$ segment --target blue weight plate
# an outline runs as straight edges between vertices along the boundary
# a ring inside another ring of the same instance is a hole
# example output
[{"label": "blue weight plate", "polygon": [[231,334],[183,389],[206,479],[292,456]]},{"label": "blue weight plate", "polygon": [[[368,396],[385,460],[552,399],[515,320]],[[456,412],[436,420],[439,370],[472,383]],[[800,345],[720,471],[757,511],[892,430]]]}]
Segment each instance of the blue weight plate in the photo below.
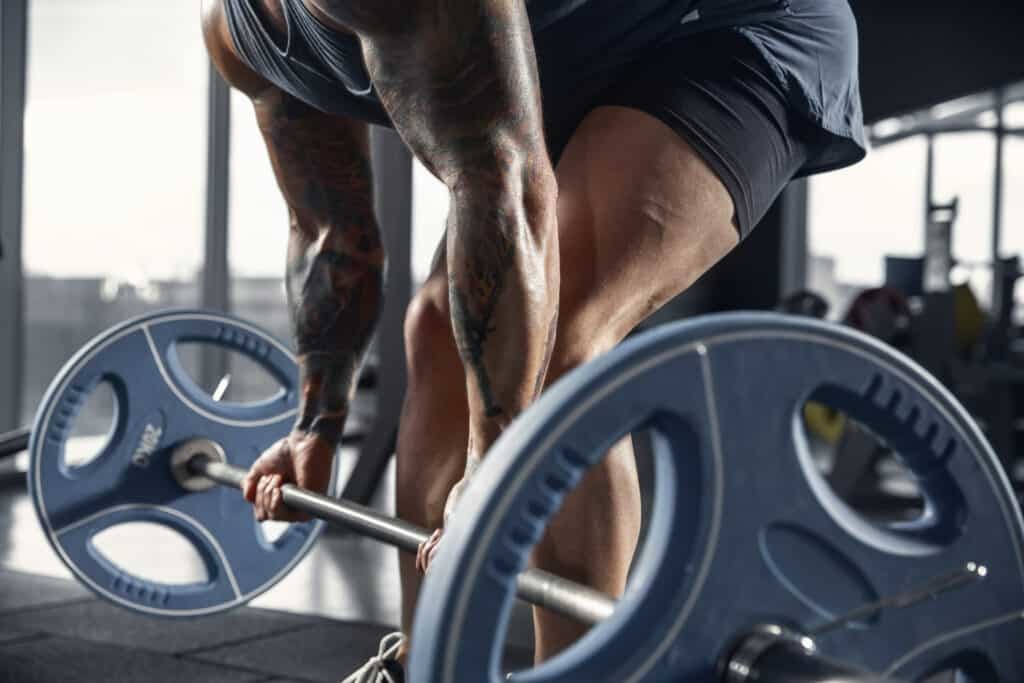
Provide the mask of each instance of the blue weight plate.
[{"label": "blue weight plate", "polygon": [[[222,445],[229,463],[247,468],[267,446],[286,435],[294,421],[297,403],[297,365],[290,351],[270,335],[241,320],[217,314],[192,311],[168,311],[131,320],[98,336],[77,353],[57,375],[39,407],[30,442],[29,489],[45,534],[59,556],[79,580],[102,597],[134,611],[163,616],[193,616],[220,612],[246,602],[277,583],[310,550],[324,523],[291,524],[280,537],[270,542],[260,531],[250,508],[238,491],[219,487],[200,492],[185,492],[173,478],[168,462],[175,445],[194,437],[206,437]],[[127,522],[156,522],[178,532],[197,549],[209,578],[203,583],[172,585],[142,579],[98,551],[93,540],[102,531]],[[189,377],[178,354],[179,344],[208,343],[242,354],[268,372],[282,386],[276,394],[255,404],[216,402]],[[106,382],[116,398],[116,415],[108,443],[95,458],[80,467],[66,461],[64,452],[79,410],[99,384]]]},{"label": "blue weight plate", "polygon": [[[855,607],[916,588],[973,562],[988,568],[987,579],[905,609],[885,611],[875,617],[821,635],[816,641],[822,653],[911,681],[947,666],[959,666],[1007,681],[1024,679],[1024,525],[1005,474],[974,423],[947,392],[908,359],[858,332],[806,319],[769,314],[728,314],[672,325],[641,335],[555,385],[503,435],[487,458],[458,510],[424,585],[412,638],[411,679],[450,682],[499,680],[499,647],[511,607],[514,579],[562,498],[620,436],[648,426],[654,435],[655,489],[648,535],[617,611],[566,652],[535,669],[513,676],[517,681],[712,681],[718,657],[741,630],[766,622],[809,630]],[[865,519],[839,499],[819,474],[804,436],[801,407],[811,397],[840,408],[879,434],[903,456],[927,502],[927,514],[911,523],[884,526]]]}]

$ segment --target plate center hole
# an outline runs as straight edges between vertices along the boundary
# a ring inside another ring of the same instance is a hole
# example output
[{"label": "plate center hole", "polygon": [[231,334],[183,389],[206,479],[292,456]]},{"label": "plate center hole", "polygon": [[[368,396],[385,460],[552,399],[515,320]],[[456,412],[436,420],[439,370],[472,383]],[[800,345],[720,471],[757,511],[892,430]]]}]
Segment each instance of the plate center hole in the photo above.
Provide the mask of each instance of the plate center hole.
[{"label": "plate center hole", "polygon": [[117,399],[112,385],[106,380],[99,382],[73,418],[74,422],[64,449],[64,464],[70,468],[81,468],[91,463],[102,454],[113,435],[116,428],[117,414]]},{"label": "plate center hole", "polygon": [[898,453],[884,439],[865,424],[855,419],[840,409],[819,400],[808,400],[803,409],[803,425],[807,442],[818,470],[837,496],[845,503],[863,517],[876,524],[887,524],[913,521],[921,517],[925,504],[923,494],[910,470],[902,463]]},{"label": "plate center hole", "polygon": [[[213,398],[223,403],[241,405],[250,405],[263,403],[279,396],[283,390],[281,383],[260,364],[245,354],[234,350],[203,342],[187,341],[176,344],[176,350],[182,367],[196,385]],[[204,376],[203,365],[207,358],[216,358],[221,355],[224,359],[225,372],[209,377]]]},{"label": "plate center hole", "polygon": [[182,534],[164,525],[150,522],[127,522],[105,529],[92,538],[91,543],[104,558],[128,574],[143,580],[170,585],[183,585],[208,582],[209,577],[204,560],[193,544]]}]

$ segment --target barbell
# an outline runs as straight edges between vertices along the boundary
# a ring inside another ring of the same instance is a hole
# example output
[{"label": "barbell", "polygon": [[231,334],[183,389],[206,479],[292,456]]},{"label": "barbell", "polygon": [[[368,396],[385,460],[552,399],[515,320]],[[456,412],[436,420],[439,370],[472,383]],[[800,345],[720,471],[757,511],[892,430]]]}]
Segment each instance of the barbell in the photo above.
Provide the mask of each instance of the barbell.
[{"label": "barbell", "polygon": [[26,427],[0,433],[0,459],[10,457],[18,454],[27,448],[30,434],[30,429]]},{"label": "barbell", "polygon": [[[1006,478],[973,421],[946,391],[911,361],[862,334],[828,324],[772,314],[727,314],[671,325],[638,336],[554,385],[498,441],[469,487],[424,584],[412,636],[410,681],[499,681],[502,637],[514,594],[595,626],[579,643],[547,663],[514,677],[522,681],[816,681],[923,680],[937,671],[958,670],[976,680],[1024,681],[1024,657],[1016,643],[1024,633],[1024,524]],[[230,488],[265,447],[289,431],[298,392],[295,360],[284,346],[251,324],[215,313],[169,312],[138,318],[99,335],[62,369],[40,405],[30,446],[29,489],[48,540],[76,577],[101,596],[135,611],[171,617],[214,613],[248,601],[280,580],[308,551],[324,522],[293,524],[275,541],[264,537],[242,497]],[[566,494],[615,441],[639,428],[651,431],[655,457],[655,487],[647,540],[635,561],[626,593],[617,601],[560,577],[524,568],[531,548]],[[809,399],[841,410],[885,440],[913,475],[925,501],[925,513],[904,523],[884,523],[865,518],[836,497],[818,471],[802,429],[802,407]],[[207,569],[207,581],[181,586],[144,580],[97,551],[91,539],[107,528],[129,521],[151,521],[177,530],[196,547]],[[176,349],[189,341],[212,343],[245,354],[282,385],[276,395],[254,404],[216,403],[189,378]],[[427,532],[359,506],[287,487],[285,503],[411,551]],[[79,408],[101,381],[111,385],[119,407],[110,438],[98,457],[79,468],[65,458],[65,446]]]}]

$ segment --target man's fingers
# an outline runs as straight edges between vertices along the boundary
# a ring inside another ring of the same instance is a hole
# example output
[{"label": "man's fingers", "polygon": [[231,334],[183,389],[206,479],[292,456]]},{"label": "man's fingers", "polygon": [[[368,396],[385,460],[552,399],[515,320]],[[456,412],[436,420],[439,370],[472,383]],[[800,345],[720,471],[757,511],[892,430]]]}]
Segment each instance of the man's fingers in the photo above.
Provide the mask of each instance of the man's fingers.
[{"label": "man's fingers", "polygon": [[436,529],[424,543],[420,545],[417,551],[416,566],[417,570],[423,575],[427,572],[439,545],[443,533],[443,529]]},{"label": "man's fingers", "polygon": [[416,560],[416,569],[418,573],[423,574],[425,571],[425,566],[424,562],[425,556],[425,550],[429,544],[431,536],[428,540],[420,544],[417,549]]},{"label": "man's fingers", "polygon": [[268,510],[271,519],[278,520],[282,520],[287,511],[284,507],[280,488],[272,485],[267,496],[268,498]]},{"label": "man's fingers", "polygon": [[281,488],[286,482],[281,475],[270,475],[261,479],[257,498],[258,504],[257,509],[263,516],[257,518],[261,521],[269,520],[287,522],[302,522],[310,520],[311,516],[303,512],[291,509],[285,504]]},{"label": "man's fingers", "polygon": [[264,475],[259,477],[258,483],[257,485],[256,502],[257,507],[264,508],[265,506],[265,490],[268,477]]},{"label": "man's fingers", "polygon": [[243,495],[247,501],[255,505],[259,494],[258,487],[262,480],[268,476],[281,473],[289,464],[289,448],[287,439],[277,442],[253,463],[242,484]]},{"label": "man's fingers", "polygon": [[243,496],[248,503],[254,504],[256,500],[258,477],[251,472],[243,479],[242,486],[242,490]]},{"label": "man's fingers", "polygon": [[284,503],[281,488],[283,480],[278,474],[270,477],[266,493],[267,507],[269,518],[276,521],[296,521],[297,513],[287,508]]},{"label": "man's fingers", "polygon": [[265,475],[260,478],[257,488],[256,501],[256,506],[262,516],[260,521],[270,519],[270,503],[269,494],[271,489],[270,485],[273,477]]},{"label": "man's fingers", "polygon": [[254,498],[252,502],[254,514],[257,521],[265,521],[266,517],[265,512],[261,504],[259,482],[258,480],[254,488]]},{"label": "man's fingers", "polygon": [[252,465],[243,482],[243,494],[246,500],[255,505],[259,494],[259,485],[266,476],[274,472],[273,467],[267,463],[264,458],[260,458]]},{"label": "man's fingers", "polygon": [[437,553],[441,546],[440,539],[436,542],[430,550],[430,554],[428,558],[428,569],[433,563]]}]

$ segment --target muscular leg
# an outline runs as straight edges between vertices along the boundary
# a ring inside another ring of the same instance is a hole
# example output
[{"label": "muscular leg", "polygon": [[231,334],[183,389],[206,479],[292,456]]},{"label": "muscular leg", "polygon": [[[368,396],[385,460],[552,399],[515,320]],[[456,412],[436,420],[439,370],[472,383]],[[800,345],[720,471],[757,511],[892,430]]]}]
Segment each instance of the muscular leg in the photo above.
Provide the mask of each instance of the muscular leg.
[{"label": "muscular leg", "polygon": [[[605,107],[593,111],[578,129],[557,167],[559,244],[562,267],[558,332],[547,383],[614,346],[647,316],[690,285],[738,242],[731,197],[716,176],[679,136],[654,118],[633,109]],[[406,324],[410,386],[400,428],[398,472],[398,504],[403,513],[429,527],[438,524],[446,490],[460,475],[459,427],[465,424],[465,395],[459,393],[461,377],[447,316],[443,271],[435,273],[411,306]],[[633,455],[628,440],[617,445],[569,498],[533,554],[537,565],[616,595],[623,590],[636,542],[640,521],[639,496]],[[583,627],[543,610],[535,610],[538,661],[557,654],[582,634]],[[409,561],[402,565],[406,625],[411,616],[419,581]],[[425,486],[425,478],[441,475]]]},{"label": "muscular leg", "polygon": [[[465,468],[468,433],[468,409],[462,362],[456,348],[451,326],[448,302],[447,270],[443,259],[410,304],[406,317],[405,332],[408,383],[398,432],[396,484],[396,511],[399,516],[428,529],[439,528],[443,522],[443,509],[449,491],[462,476]],[[402,590],[402,632],[411,633],[415,607],[422,578],[411,555],[399,553],[399,562]]]},{"label": "muscular leg", "polygon": [[[649,315],[687,288],[735,245],[739,237],[732,223],[733,203],[723,184],[685,141],[657,119],[636,110],[604,106],[591,113],[576,132],[557,167],[560,195],[558,212],[563,264],[562,313],[549,381],[614,346]],[[533,554],[537,566],[573,577],[617,596],[624,588],[639,529],[640,506],[635,464],[629,441],[621,442],[570,496]],[[585,631],[580,625],[543,610],[535,610],[538,660],[544,660],[568,646]]]}]

